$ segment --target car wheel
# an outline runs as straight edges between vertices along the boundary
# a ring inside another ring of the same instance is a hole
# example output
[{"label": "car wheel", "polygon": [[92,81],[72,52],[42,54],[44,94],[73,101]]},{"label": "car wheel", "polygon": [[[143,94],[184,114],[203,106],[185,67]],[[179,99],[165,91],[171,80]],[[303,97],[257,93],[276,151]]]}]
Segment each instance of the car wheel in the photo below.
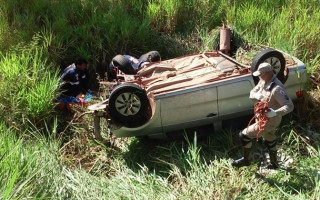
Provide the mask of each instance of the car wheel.
[{"label": "car wheel", "polygon": [[[157,51],[151,51],[147,53],[140,56],[139,60],[143,62],[147,61],[150,62],[150,61],[152,62],[156,62],[161,60],[161,56],[159,52]],[[150,59],[149,61],[149,57],[150,55]]]},{"label": "car wheel", "polygon": [[[288,77],[288,70],[286,67],[286,61],[282,53],[274,49],[270,48],[263,50],[260,52],[255,56],[251,65],[251,69],[252,73],[256,71],[261,63],[266,62],[270,64],[273,68],[275,74],[279,80],[283,83],[285,83]],[[254,76],[253,77],[255,84],[259,83],[259,78]]]},{"label": "car wheel", "polygon": [[118,66],[118,67],[123,73],[128,74],[136,74],[136,72],[133,67],[132,67],[127,59],[122,55],[116,55],[112,60],[114,64],[114,66]]},{"label": "car wheel", "polygon": [[124,83],[114,88],[110,95],[109,100],[109,111],[111,119],[116,123],[123,126],[131,128],[138,127],[146,123],[150,119],[151,115],[151,110],[149,101],[144,90],[135,84],[129,83]]}]

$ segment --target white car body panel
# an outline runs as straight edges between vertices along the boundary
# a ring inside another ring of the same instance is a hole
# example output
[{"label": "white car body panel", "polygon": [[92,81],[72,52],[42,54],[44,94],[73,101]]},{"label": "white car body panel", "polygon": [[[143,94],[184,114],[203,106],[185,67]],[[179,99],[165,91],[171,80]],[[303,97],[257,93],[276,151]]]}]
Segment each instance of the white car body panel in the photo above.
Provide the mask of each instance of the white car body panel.
[{"label": "white car body panel", "polygon": [[[123,127],[111,131],[118,137],[145,136],[149,136],[158,138],[165,137],[170,131],[209,124],[213,124],[220,121],[246,115],[253,113],[253,103],[249,98],[250,91],[254,86],[254,82],[251,74],[246,74],[235,77],[214,81],[215,82],[197,84],[193,86],[158,94],[154,96],[154,113],[150,120],[145,125],[135,128],[129,128]],[[289,75],[285,84],[286,90],[291,99],[297,99],[296,92],[303,90],[307,77],[305,66],[300,60],[294,57],[290,56],[296,64],[289,66]]]}]

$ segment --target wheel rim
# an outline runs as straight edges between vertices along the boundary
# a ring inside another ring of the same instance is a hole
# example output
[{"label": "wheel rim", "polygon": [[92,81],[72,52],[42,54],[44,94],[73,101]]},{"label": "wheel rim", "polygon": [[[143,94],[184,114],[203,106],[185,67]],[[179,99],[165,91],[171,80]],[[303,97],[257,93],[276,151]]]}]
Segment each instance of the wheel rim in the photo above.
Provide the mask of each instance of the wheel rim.
[{"label": "wheel rim", "polygon": [[271,57],[267,59],[263,62],[269,63],[273,68],[273,70],[276,75],[280,72],[281,68],[281,61],[276,57]]},{"label": "wheel rim", "polygon": [[116,99],[115,104],[116,110],[122,115],[127,116],[134,115],[138,113],[141,107],[141,102],[138,96],[133,93],[129,93],[129,92],[127,93],[123,93],[119,95]]}]

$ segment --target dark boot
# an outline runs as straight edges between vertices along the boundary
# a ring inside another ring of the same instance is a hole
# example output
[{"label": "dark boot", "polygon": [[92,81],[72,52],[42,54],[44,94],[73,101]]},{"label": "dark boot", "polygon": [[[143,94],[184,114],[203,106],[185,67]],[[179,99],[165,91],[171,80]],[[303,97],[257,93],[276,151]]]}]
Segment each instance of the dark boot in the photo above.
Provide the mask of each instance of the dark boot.
[{"label": "dark boot", "polygon": [[232,162],[232,166],[238,167],[249,166],[250,164],[249,156],[250,154],[251,148],[244,148],[244,156],[242,158],[235,160]]},{"label": "dark boot", "polygon": [[277,151],[269,150],[270,163],[265,167],[268,169],[277,169],[279,167],[277,161]]}]

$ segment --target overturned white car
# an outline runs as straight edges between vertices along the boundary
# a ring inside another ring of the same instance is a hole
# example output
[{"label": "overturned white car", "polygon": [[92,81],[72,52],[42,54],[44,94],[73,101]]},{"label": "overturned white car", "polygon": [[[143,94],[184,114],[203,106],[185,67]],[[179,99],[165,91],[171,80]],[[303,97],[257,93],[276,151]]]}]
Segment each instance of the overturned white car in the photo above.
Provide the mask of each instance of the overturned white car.
[{"label": "overturned white car", "polygon": [[256,54],[252,61],[251,66],[247,66],[219,51],[206,52],[202,54],[198,54],[188,55],[168,60],[151,63],[138,70],[135,75],[125,75],[121,77],[124,80],[111,88],[111,92],[107,100],[98,104],[90,106],[89,109],[96,110],[103,109],[103,116],[109,119],[110,130],[118,137],[143,136],[148,136],[158,138],[169,137],[169,139],[176,130],[192,130],[196,127],[201,127],[207,125],[212,125],[216,128],[220,126],[223,121],[253,113],[253,103],[248,99],[250,91],[258,81],[251,75],[262,62],[268,62],[273,66],[275,75],[284,83],[288,94],[293,100],[301,97],[304,84],[306,81],[306,69],[304,63],[292,56],[274,49],[269,48],[261,51]]}]

